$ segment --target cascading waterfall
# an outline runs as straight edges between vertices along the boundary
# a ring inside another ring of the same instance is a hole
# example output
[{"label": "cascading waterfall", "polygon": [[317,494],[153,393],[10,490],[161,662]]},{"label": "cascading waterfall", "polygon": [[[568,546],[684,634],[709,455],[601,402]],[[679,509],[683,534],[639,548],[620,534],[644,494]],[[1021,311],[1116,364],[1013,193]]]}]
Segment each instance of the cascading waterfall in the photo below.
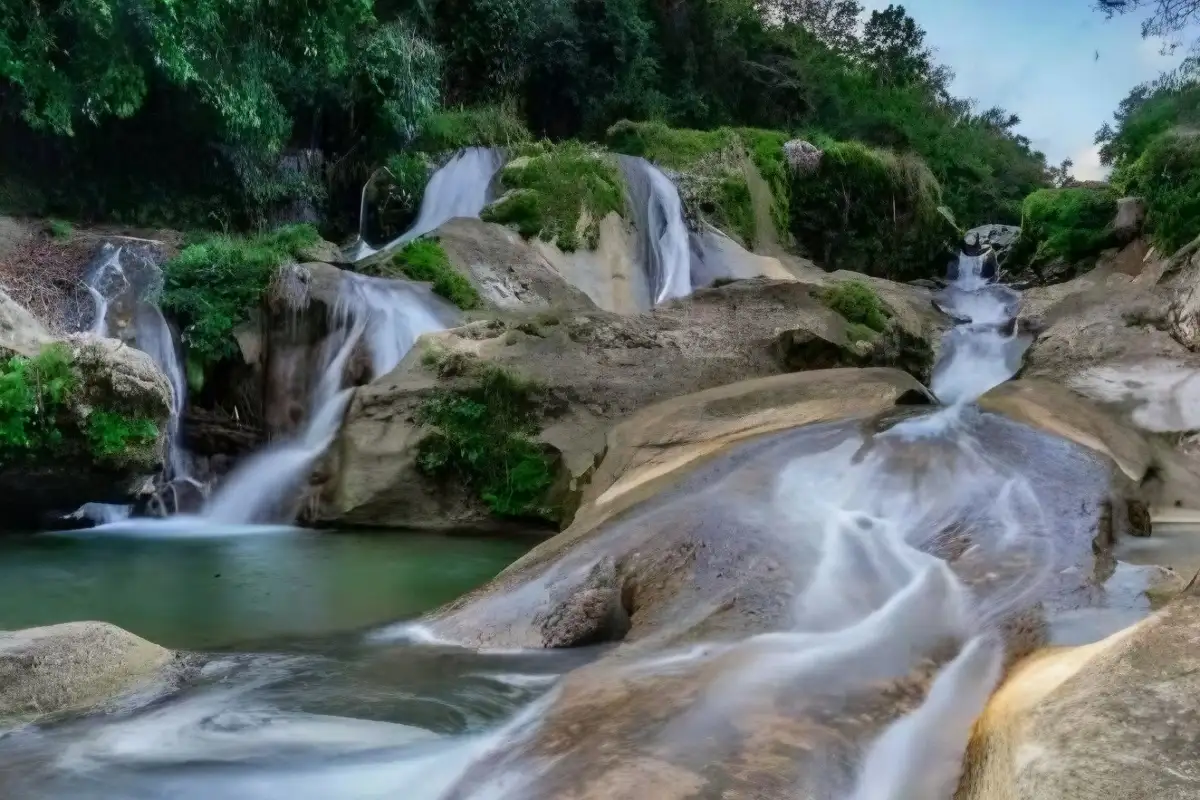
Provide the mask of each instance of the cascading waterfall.
[{"label": "cascading waterfall", "polygon": [[84,278],[84,285],[93,302],[93,316],[88,332],[100,337],[108,337],[107,317],[110,298],[127,288],[129,284],[121,264],[122,248],[106,243],[95,265],[89,269]]},{"label": "cascading waterfall", "polygon": [[365,186],[360,215],[360,234],[350,256],[355,262],[381,251],[388,251],[437,228],[451,219],[458,217],[479,217],[490,198],[490,183],[505,161],[503,152],[495,148],[469,147],[459,152],[434,173],[426,187],[416,221],[405,233],[378,249],[371,248],[362,236],[365,220],[366,190]]},{"label": "cascading waterfall", "polygon": [[139,348],[148,353],[168,378],[172,393],[172,404],[168,425],[168,451],[169,465],[168,480],[192,480],[187,455],[181,440],[182,415],[187,401],[187,387],[184,372],[178,356],[171,330],[157,305],[143,301],[138,304],[135,323]]},{"label": "cascading waterfall", "polygon": [[396,366],[422,333],[444,329],[453,323],[455,314],[423,287],[405,281],[380,279],[353,273],[343,273],[336,306],[331,310],[330,328],[335,332],[325,341],[318,382],[313,391],[308,422],[296,438],[273,444],[243,462],[224,481],[202,511],[203,521],[213,525],[245,525],[291,518],[284,506],[309,473],[312,466],[336,436],[351,390],[340,388],[345,367],[359,341],[365,339],[374,378],[386,374]]},{"label": "cascading waterfall", "polygon": [[645,270],[654,304],[658,305],[671,299],[686,296],[692,292],[691,273],[691,255],[688,230],[683,214],[682,203],[677,189],[667,176],[642,157],[620,156],[620,162],[628,185],[630,202],[638,235],[638,257]]},{"label": "cascading waterfall", "polygon": [[933,370],[931,389],[942,402],[952,404],[970,403],[988,390],[1011,378],[1018,371],[1031,339],[1017,330],[1016,317],[1020,303],[1019,294],[1008,287],[991,283],[983,273],[986,258],[961,254],[956,265],[950,272],[951,284],[933,298],[937,307],[960,323],[943,336],[941,357]]}]

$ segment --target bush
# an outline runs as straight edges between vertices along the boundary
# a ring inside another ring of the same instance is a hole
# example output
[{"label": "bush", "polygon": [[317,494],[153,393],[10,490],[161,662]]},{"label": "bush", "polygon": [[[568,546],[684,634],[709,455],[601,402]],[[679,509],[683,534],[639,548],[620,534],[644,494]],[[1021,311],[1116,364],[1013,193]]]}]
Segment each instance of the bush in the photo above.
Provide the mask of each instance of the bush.
[{"label": "bush", "polygon": [[[610,212],[625,213],[625,188],[621,173],[611,156],[593,150],[577,142],[565,142],[557,145],[542,145],[526,150],[531,153],[512,161],[501,173],[502,186],[511,192],[484,211],[483,220],[514,226],[522,235],[555,242],[560,249],[569,253],[581,247],[596,248],[599,236],[599,222]],[[586,213],[587,220],[581,242],[577,224]]]},{"label": "bush", "polygon": [[432,153],[450,152],[473,146],[494,147],[508,147],[531,140],[530,134],[522,121],[510,110],[496,105],[453,110],[444,110],[433,114],[426,118],[414,145],[417,150]]},{"label": "bush", "polygon": [[438,392],[423,403],[418,412],[418,421],[435,429],[419,443],[417,464],[420,471],[431,477],[442,479],[454,478],[475,491],[492,513],[502,517],[553,517],[552,512],[540,504],[552,482],[551,461],[531,438],[537,434],[540,387],[497,367],[480,367],[475,385],[467,389]]},{"label": "bush", "polygon": [[67,413],[69,397],[81,384],[70,354],[64,345],[54,344],[42,350],[37,357],[12,356],[0,363],[0,465],[56,458],[61,459],[70,457],[68,437],[63,434],[82,434],[81,440],[86,441],[93,460],[118,465],[124,462],[132,449],[155,445],[158,437],[157,425],[148,418],[126,415],[110,409],[96,408],[89,413],[84,431],[77,431],[73,415]]},{"label": "bush", "polygon": [[271,232],[244,238],[212,236],[186,246],[179,255],[164,265],[164,291],[162,305],[182,323],[182,339],[187,344],[189,360],[201,364],[211,364],[237,354],[237,344],[232,335],[235,328],[248,319],[251,312],[259,303],[277,268],[290,260],[297,258],[303,249],[319,240],[316,230],[310,225],[291,225]]},{"label": "bush", "polygon": [[65,240],[70,238],[73,232],[73,228],[69,223],[59,219],[49,219],[46,224],[47,231],[52,238],[59,240]]},{"label": "bush", "polygon": [[1152,141],[1145,151],[1130,168],[1129,175],[1132,190],[1143,197],[1146,203],[1146,227],[1155,244],[1167,253],[1173,253],[1200,235],[1200,134],[1192,130],[1175,130],[1164,134]]},{"label": "bush", "polygon": [[941,189],[928,168],[917,156],[872,148],[858,142],[840,142],[814,136],[824,154],[815,173],[796,175],[791,181],[790,220],[795,241],[826,269],[846,269],[901,281],[926,276],[942,268],[941,259],[954,236],[954,229],[939,211]]},{"label": "bush", "polygon": [[1117,194],[1110,186],[1099,187],[1075,187],[1039,190],[1027,197],[1022,206],[1021,235],[1010,258],[1013,263],[1030,265],[1036,268],[1053,263],[1075,264],[1096,254],[1113,243],[1112,222],[1116,213]]},{"label": "bush", "polygon": [[405,277],[411,280],[431,283],[433,291],[463,310],[475,309],[483,305],[480,295],[470,281],[454,269],[441,245],[435,239],[423,238],[410,242],[392,258],[392,264]]},{"label": "bush", "polygon": [[872,288],[864,282],[853,280],[838,283],[823,290],[820,297],[824,304],[842,316],[853,326],[861,326],[873,332],[883,332],[888,326],[889,316],[885,306]]}]

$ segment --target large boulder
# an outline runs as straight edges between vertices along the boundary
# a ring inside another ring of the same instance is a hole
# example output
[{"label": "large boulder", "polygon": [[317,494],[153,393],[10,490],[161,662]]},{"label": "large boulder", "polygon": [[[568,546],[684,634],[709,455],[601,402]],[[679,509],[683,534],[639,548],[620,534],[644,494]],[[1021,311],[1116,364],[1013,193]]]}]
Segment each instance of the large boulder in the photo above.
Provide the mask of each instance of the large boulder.
[{"label": "large boulder", "polygon": [[[0,356],[34,360],[52,349],[54,363],[47,367],[34,366],[20,384],[34,380],[38,420],[53,419],[49,425],[37,422],[38,434],[22,444],[9,433],[0,458],[0,490],[6,498],[6,514],[1,527],[20,529],[36,527],[49,515],[68,513],[87,502],[131,502],[143,491],[145,479],[160,471],[165,455],[167,423],[172,407],[170,384],[149,355],[115,340],[78,335],[58,340],[6,295],[0,291]],[[5,412],[27,432],[34,423],[30,413],[14,406]],[[62,392],[51,389],[48,380],[61,380]]]},{"label": "large boulder", "polygon": [[0,633],[0,723],[26,722],[56,712],[86,709],[106,702],[162,676],[175,657],[171,652],[113,625],[102,622],[72,622],[55,625]]},{"label": "large boulder", "polygon": [[817,287],[793,281],[776,282],[757,279],[705,290],[633,318],[597,313],[497,317],[421,338],[396,371],[357,390],[333,455],[334,480],[326,487],[321,519],[332,524],[436,528],[489,525],[483,506],[452,487],[431,482],[416,470],[417,446],[428,433],[416,420],[418,409],[437,393],[469,386],[481,369],[499,369],[538,383],[543,400],[540,441],[557,460],[556,490],[551,500],[561,521],[567,521],[604,445],[603,433],[614,421],[654,402],[740,380],[791,371],[853,365],[880,365],[910,359],[915,349],[894,337],[882,337],[880,342],[851,341],[848,323],[818,300]]},{"label": "large boulder", "polygon": [[1015,669],[989,703],[976,728],[959,794],[960,800],[1006,800],[1025,797],[1041,800],[1071,800],[1082,797],[1158,800],[1194,798],[1200,788],[1200,767],[1193,744],[1200,735],[1200,651],[1195,646],[1200,637],[1200,584],[1195,580],[1160,613],[1095,644],[1039,653]]},{"label": "large boulder", "polygon": [[[496,773],[522,764],[522,798],[576,797],[737,798],[823,795],[832,786],[843,796],[874,797],[869,788],[884,785],[905,797],[949,797],[974,715],[981,708],[1001,668],[1050,640],[1056,616],[1092,602],[1091,585],[1111,572],[1112,517],[1107,511],[1112,494],[1129,488],[1110,462],[1077,445],[999,417],[893,407],[925,395],[904,376],[880,370],[838,371],[748,381],[649,407],[614,429],[586,504],[569,529],[534,549],[488,585],[421,620],[427,632],[468,646],[554,648],[606,643],[596,662],[568,674],[538,711],[538,724],[466,773],[454,795],[465,797]],[[906,555],[874,550],[894,532],[884,520],[904,520],[919,515],[921,550],[949,566],[903,602],[886,589]],[[952,620],[959,597],[941,579],[966,583],[997,634],[959,649]],[[873,766],[869,757],[893,723],[909,715],[923,733],[904,737],[905,752]],[[1019,494],[1042,516],[1023,516],[1012,541],[990,526]],[[946,679],[959,685],[953,714],[930,694]],[[895,761],[913,769],[891,776],[886,765]],[[973,440],[979,451],[954,443],[960,434]],[[1023,482],[1015,495],[1009,483],[1018,473]]]}]

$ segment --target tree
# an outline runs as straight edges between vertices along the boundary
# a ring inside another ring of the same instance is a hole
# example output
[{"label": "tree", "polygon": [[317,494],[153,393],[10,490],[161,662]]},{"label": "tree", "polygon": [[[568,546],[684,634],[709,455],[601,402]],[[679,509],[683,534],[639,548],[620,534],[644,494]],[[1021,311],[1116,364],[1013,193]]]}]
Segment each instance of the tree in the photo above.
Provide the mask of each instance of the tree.
[{"label": "tree", "polygon": [[1151,14],[1142,22],[1142,36],[1147,37],[1163,37],[1169,50],[1181,44],[1181,35],[1194,23],[1200,20],[1200,0],[1095,0],[1095,7],[1110,16],[1130,13],[1149,8]]},{"label": "tree", "polygon": [[1072,159],[1066,158],[1056,167],[1048,167],[1047,173],[1050,183],[1057,188],[1063,188],[1071,186],[1075,184],[1075,180],[1071,172],[1074,165]]},{"label": "tree", "polygon": [[861,43],[863,56],[882,83],[895,86],[903,86],[920,83],[927,84],[940,92],[944,90],[953,77],[948,69],[934,64],[931,50],[924,46],[926,32],[909,16],[903,6],[892,4],[882,11],[873,11],[864,28]]},{"label": "tree", "polygon": [[768,23],[775,23],[800,25],[818,40],[839,53],[849,53],[854,51],[858,44],[859,17],[863,9],[858,0],[762,0],[759,9]]}]

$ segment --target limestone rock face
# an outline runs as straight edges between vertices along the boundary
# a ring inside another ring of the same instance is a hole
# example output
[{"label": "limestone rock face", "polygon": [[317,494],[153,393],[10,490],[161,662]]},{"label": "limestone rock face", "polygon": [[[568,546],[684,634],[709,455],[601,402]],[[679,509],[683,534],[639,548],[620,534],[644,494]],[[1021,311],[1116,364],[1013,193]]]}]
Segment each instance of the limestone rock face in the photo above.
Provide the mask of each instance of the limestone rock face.
[{"label": "limestone rock face", "polygon": [[745,379],[801,370],[865,364],[886,366],[888,357],[869,343],[849,341],[846,321],[815,298],[811,284],[753,279],[705,290],[638,316],[554,313],[518,318],[496,317],[423,338],[393,373],[357,390],[333,455],[333,480],[324,491],[323,518],[329,523],[434,528],[489,525],[483,508],[449,486],[437,486],[415,471],[416,445],[426,433],[415,421],[417,409],[434,392],[469,384],[470,375],[440,374],[434,362],[495,366],[541,384],[545,398],[540,440],[558,462],[559,484],[554,501],[567,521],[604,445],[604,432],[613,422],[658,401]]},{"label": "limestone rock face", "polygon": [[55,712],[86,709],[112,699],[161,675],[173,658],[172,652],[110,624],[101,622],[73,622],[62,624],[0,633],[0,722],[27,721]]},{"label": "limestone rock face", "polygon": [[1018,667],[993,697],[977,727],[959,797],[965,800],[1005,800],[1028,797],[1043,800],[1094,797],[1158,800],[1194,797],[1200,784],[1200,765],[1195,756],[1194,742],[1200,734],[1200,650],[1200,596],[1195,579],[1181,595],[1154,616],[1095,644],[1040,653]]},{"label": "limestone rock face", "polygon": [[1146,214],[1145,202],[1141,198],[1133,197],[1124,197],[1117,200],[1117,213],[1113,223],[1114,233],[1120,243],[1125,244],[1133,240],[1141,233]]}]

